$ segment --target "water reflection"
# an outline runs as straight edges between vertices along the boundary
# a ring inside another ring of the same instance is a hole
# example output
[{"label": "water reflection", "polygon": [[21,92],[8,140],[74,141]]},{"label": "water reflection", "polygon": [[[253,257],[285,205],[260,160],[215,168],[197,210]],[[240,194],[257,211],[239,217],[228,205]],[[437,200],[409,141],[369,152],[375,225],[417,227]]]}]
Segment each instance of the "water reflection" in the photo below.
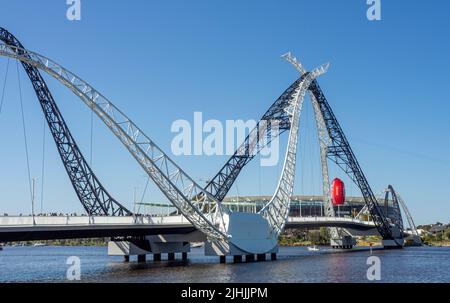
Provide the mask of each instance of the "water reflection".
[{"label": "water reflection", "polygon": [[[322,247],[320,252],[310,252],[302,247],[281,247],[277,261],[234,264],[220,264],[217,257],[205,257],[201,248],[194,248],[187,261],[169,261],[138,263],[133,259],[130,263],[124,263],[121,257],[108,257],[106,247],[7,247],[0,254],[0,282],[13,281],[31,281],[40,282],[65,281],[67,267],[65,263],[68,256],[77,256],[81,258],[82,282],[233,282],[366,282],[367,258],[370,254],[369,250],[340,253]],[[420,248],[407,248],[400,250],[374,251],[374,255],[380,256],[382,264],[382,282],[450,282],[449,262],[450,258],[450,248],[438,248],[422,247]]]}]

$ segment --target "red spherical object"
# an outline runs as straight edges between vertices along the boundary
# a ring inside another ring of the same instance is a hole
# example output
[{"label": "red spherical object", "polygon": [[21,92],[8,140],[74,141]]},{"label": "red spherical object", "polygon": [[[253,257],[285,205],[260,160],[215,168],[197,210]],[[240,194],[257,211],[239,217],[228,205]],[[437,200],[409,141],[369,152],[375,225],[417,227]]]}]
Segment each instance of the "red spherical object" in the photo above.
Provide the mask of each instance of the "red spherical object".
[{"label": "red spherical object", "polygon": [[345,201],[345,186],[343,181],[338,178],[336,178],[332,181],[331,192],[331,197],[333,205],[343,205]]}]

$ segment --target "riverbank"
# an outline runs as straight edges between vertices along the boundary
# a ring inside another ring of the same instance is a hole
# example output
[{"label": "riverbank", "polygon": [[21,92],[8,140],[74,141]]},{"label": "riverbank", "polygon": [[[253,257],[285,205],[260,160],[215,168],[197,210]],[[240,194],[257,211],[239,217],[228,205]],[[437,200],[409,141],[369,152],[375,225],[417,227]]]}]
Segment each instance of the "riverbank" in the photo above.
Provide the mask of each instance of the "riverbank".
[{"label": "riverbank", "polygon": [[[81,282],[144,283],[172,283],[176,282],[209,283],[215,282],[224,283],[271,283],[275,282],[286,283],[309,282],[307,283],[367,282],[367,264],[368,250],[359,249],[335,251],[328,251],[322,248],[320,253],[311,252],[305,247],[280,247],[276,262],[241,263],[237,265],[223,266],[215,256],[204,256],[204,248],[193,248],[189,254],[189,262],[183,262],[178,259],[169,262],[163,255],[163,262],[154,262],[150,260],[146,263],[138,263],[135,257],[127,263],[119,256],[108,256],[107,247],[9,247],[0,253],[0,282],[65,282],[67,270],[71,267],[66,263],[69,258],[76,256],[80,258],[82,268],[81,275]],[[450,282],[450,273],[445,266],[450,258],[450,249],[434,247],[416,247],[399,250],[382,250],[382,271],[381,282],[401,283]],[[374,249],[374,255],[379,253]]]},{"label": "riverbank", "polygon": [[424,242],[424,245],[436,247],[450,247],[450,241],[426,241],[428,242]]}]

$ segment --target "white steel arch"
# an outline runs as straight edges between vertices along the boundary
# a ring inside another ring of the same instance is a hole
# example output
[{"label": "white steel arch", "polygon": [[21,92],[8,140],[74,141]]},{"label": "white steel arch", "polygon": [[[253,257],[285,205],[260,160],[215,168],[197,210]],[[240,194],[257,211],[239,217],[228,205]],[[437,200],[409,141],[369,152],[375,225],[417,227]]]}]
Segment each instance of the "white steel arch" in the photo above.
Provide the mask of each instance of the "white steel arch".
[{"label": "white steel arch", "polygon": [[326,72],[330,65],[326,64],[315,69],[312,72],[303,74],[303,80],[293,95],[293,100],[289,102],[289,106],[287,106],[285,110],[290,118],[291,125],[286,154],[281,176],[275,193],[272,198],[259,213],[268,220],[272,232],[278,237],[283,230],[289,213],[291,197],[293,193],[295,174],[298,134],[301,113],[305,94],[311,83],[315,79]]},{"label": "white steel arch", "polygon": [[[311,101],[313,106],[317,129],[320,148],[320,156],[322,176],[324,203],[324,212],[326,217],[335,217],[335,212],[330,196],[330,187],[329,172],[327,158],[328,148],[331,140],[330,139],[328,131],[325,124],[324,119],[317,100],[312,92],[309,90]],[[294,66],[301,76],[307,72],[301,63],[289,52],[281,56],[283,58]],[[342,237],[342,231],[337,228],[329,228],[331,239],[337,239]]]}]

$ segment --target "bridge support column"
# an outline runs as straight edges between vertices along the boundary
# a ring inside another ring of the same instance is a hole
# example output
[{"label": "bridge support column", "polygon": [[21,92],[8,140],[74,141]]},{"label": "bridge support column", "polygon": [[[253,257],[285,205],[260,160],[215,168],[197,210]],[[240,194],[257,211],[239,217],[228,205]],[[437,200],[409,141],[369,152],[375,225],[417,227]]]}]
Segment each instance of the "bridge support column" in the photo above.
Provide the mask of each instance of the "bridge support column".
[{"label": "bridge support column", "polygon": [[330,242],[331,247],[337,249],[349,249],[353,248],[354,245],[356,245],[356,240],[351,236],[343,236],[343,237],[335,239],[331,239]]},{"label": "bridge support column", "polygon": [[171,261],[175,260],[175,253],[168,253],[168,260]]},{"label": "bridge support column", "polygon": [[403,248],[405,242],[401,231],[396,227],[391,227],[391,232],[394,238],[392,239],[384,239],[382,240],[382,244],[385,249],[398,248]]},{"label": "bridge support column", "polygon": [[146,262],[146,255],[138,255],[138,263],[142,263]]},{"label": "bridge support column", "polygon": [[161,254],[159,253],[155,253],[157,254],[153,254],[153,261],[161,261]]},{"label": "bridge support column", "polygon": [[257,254],[257,260],[258,262],[265,261],[266,261],[266,254]]},{"label": "bridge support column", "polygon": [[242,256],[240,255],[236,255],[232,257],[234,258],[233,259],[234,263],[241,263],[242,261]]},{"label": "bridge support column", "polygon": [[182,255],[182,260],[185,261],[188,259],[188,253],[187,252],[183,252]]},{"label": "bridge support column", "polygon": [[221,264],[225,264],[226,262],[226,256],[220,256],[220,262]]},{"label": "bridge support column", "polygon": [[271,259],[272,261],[276,261],[277,259],[277,254],[275,253],[271,253]]},{"label": "bridge support column", "polygon": [[247,254],[245,258],[245,261],[248,262],[254,262],[255,260],[255,255],[253,254]]}]

